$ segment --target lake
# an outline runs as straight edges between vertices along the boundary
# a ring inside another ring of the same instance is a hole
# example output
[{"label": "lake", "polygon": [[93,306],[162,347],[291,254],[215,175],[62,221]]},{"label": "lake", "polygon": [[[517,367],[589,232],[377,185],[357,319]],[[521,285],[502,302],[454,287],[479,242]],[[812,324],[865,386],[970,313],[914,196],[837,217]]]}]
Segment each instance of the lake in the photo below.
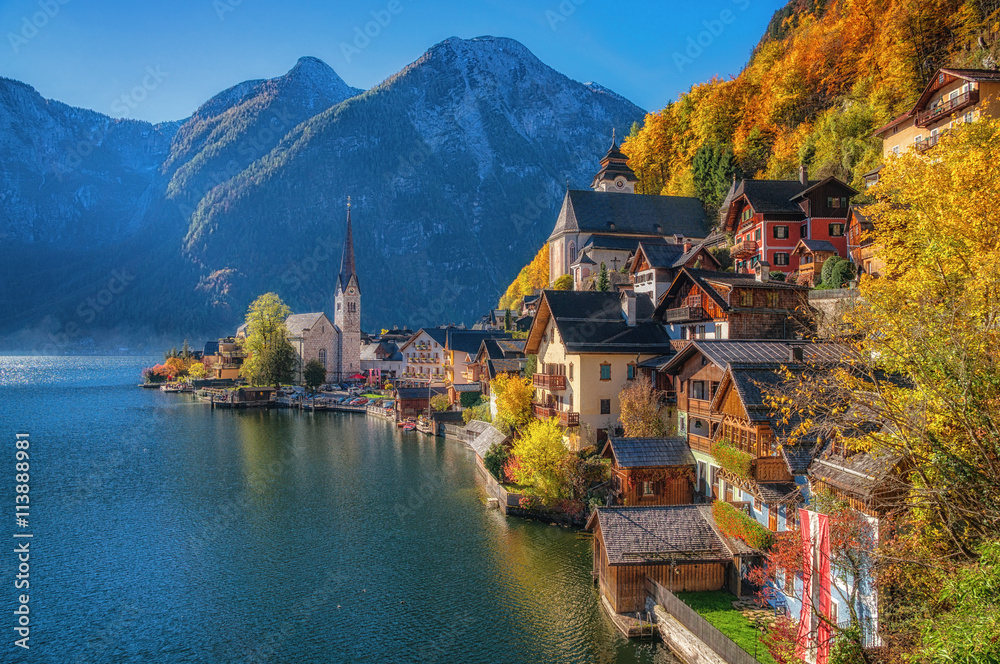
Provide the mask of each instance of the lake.
[{"label": "lake", "polygon": [[[1,485],[10,518],[2,557],[3,661],[123,663],[180,662],[675,662],[662,645],[631,643],[618,634],[602,611],[591,578],[591,541],[572,530],[504,516],[484,503],[472,452],[458,442],[399,432],[391,423],[352,414],[213,410],[193,397],[137,388],[141,369],[160,358],[1,356],[0,361]],[[15,433],[30,434],[30,513],[27,529],[14,523]],[[30,532],[30,590],[14,590],[16,532]],[[30,592],[30,652],[13,645],[17,594]]]}]

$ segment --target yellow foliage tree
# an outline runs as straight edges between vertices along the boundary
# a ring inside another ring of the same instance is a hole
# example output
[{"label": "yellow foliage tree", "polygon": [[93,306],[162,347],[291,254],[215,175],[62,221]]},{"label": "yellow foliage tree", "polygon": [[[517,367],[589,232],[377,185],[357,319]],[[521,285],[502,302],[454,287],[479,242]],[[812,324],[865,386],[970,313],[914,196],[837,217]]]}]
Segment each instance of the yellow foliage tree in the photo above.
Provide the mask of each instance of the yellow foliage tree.
[{"label": "yellow foliage tree", "polygon": [[492,392],[495,394],[497,409],[496,425],[508,433],[514,433],[530,422],[532,417],[531,406],[534,390],[530,379],[516,375],[504,373],[500,373],[490,384]]},{"label": "yellow foliage tree", "polygon": [[537,253],[531,262],[521,270],[499,301],[498,308],[503,309],[509,309],[515,312],[520,311],[524,297],[533,294],[536,290],[547,288],[549,281],[549,246],[547,242]]},{"label": "yellow foliage tree", "polygon": [[202,362],[194,361],[188,369],[188,373],[191,377],[196,379],[200,379],[204,378],[207,374],[207,370],[205,366]]},{"label": "yellow foliage tree", "polygon": [[641,378],[633,381],[620,392],[619,397],[621,410],[620,419],[626,437],[660,437],[665,436],[667,432],[666,427],[661,417],[660,392],[653,387],[650,380],[646,378]]},{"label": "yellow foliage tree", "polygon": [[511,452],[514,462],[508,465],[513,475],[514,481],[520,484],[529,484],[535,486],[545,498],[559,498],[564,494],[565,482],[561,467],[564,460],[569,454],[563,442],[563,431],[554,417],[544,420],[534,420],[529,423],[521,436],[514,444]]}]

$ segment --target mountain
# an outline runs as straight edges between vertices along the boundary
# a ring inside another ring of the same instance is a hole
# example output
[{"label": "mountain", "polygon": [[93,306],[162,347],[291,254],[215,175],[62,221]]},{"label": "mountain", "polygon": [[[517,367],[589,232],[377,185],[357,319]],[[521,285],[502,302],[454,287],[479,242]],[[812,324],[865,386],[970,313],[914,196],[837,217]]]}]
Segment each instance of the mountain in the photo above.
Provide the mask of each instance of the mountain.
[{"label": "mountain", "polygon": [[[0,145],[7,165],[3,172],[0,307],[11,314],[0,318],[1,344],[14,345],[41,336],[58,346],[104,335],[220,335],[232,329],[255,294],[274,289],[296,310],[330,309],[344,227],[346,199],[351,196],[365,327],[472,320],[495,301],[505,285],[548,235],[567,184],[587,186],[614,128],[621,132],[643,117],[643,110],[599,84],[575,82],[545,65],[518,42],[505,38],[447,39],[379,85],[365,92],[349,87],[331,68],[315,58],[302,58],[284,77],[241,83],[213,97],[185,121],[158,125],[122,120],[44,100],[25,84],[0,78]],[[68,155],[80,144],[96,146],[63,169],[52,155]],[[129,278],[121,292],[108,294],[115,270]]]}]

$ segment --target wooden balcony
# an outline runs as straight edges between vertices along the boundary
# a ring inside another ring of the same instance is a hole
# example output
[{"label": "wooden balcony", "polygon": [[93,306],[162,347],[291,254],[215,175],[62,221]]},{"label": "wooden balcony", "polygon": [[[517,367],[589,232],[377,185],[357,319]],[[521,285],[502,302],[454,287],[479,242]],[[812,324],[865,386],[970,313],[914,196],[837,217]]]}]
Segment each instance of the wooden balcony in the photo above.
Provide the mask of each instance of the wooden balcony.
[{"label": "wooden balcony", "polygon": [[664,314],[664,323],[675,323],[693,321],[702,321],[708,319],[707,313],[703,307],[691,307],[685,306],[666,310]]},{"label": "wooden balcony", "polygon": [[690,433],[688,433],[687,437],[689,445],[692,450],[699,451],[707,454],[711,454],[712,448],[712,442],[710,438],[705,437]]},{"label": "wooden balcony", "polygon": [[534,387],[552,390],[565,390],[567,382],[565,375],[556,375],[540,373],[534,373],[532,379],[532,383]]},{"label": "wooden balcony", "polygon": [[731,257],[735,259],[745,259],[757,254],[758,250],[758,242],[751,240],[747,240],[735,243],[730,252]]},{"label": "wooden balcony", "polygon": [[914,143],[914,149],[919,152],[923,152],[932,148],[938,144],[940,136],[940,133],[936,134],[933,134]]},{"label": "wooden balcony", "polygon": [[915,124],[919,127],[925,127],[954,113],[979,102],[979,89],[966,92],[922,112],[918,114]]},{"label": "wooden balcony", "polygon": [[553,406],[545,406],[541,404],[532,403],[532,413],[536,418],[543,419],[547,419],[553,417],[558,417],[560,426],[568,427],[579,426],[579,413],[573,412],[561,411]]},{"label": "wooden balcony", "polygon": [[711,401],[689,398],[687,404],[687,412],[689,417],[696,417],[708,419],[712,419],[711,405]]}]

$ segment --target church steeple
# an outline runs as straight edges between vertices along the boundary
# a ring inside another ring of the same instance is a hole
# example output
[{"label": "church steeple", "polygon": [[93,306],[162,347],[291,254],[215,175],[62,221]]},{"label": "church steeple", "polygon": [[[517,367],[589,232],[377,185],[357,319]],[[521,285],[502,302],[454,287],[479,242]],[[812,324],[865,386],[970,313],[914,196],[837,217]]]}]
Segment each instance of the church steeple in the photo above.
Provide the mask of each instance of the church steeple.
[{"label": "church steeple", "polygon": [[634,193],[634,188],[637,178],[631,168],[627,164],[628,158],[618,147],[615,130],[613,128],[612,142],[605,156],[601,160],[601,170],[597,173],[591,186],[596,191],[628,193]]},{"label": "church steeple", "polygon": [[337,289],[338,293],[345,291],[353,278],[355,288],[360,291],[358,280],[356,273],[353,240],[350,197],[348,195],[347,210],[347,217],[346,232],[341,264],[337,284]]}]

